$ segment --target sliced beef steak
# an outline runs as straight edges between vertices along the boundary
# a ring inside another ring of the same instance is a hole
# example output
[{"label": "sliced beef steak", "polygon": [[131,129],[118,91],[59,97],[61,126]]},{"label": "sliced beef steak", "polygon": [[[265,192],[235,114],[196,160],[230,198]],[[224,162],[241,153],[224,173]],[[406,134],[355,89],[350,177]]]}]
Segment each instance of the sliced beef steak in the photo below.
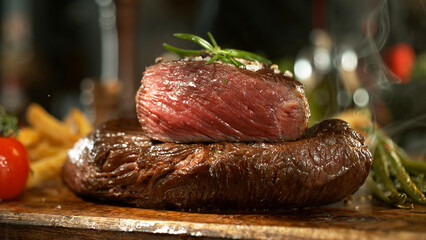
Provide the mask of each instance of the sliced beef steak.
[{"label": "sliced beef steak", "polygon": [[308,129],[300,140],[290,142],[268,143],[228,143],[222,142],[189,144],[163,143],[150,140],[141,129],[136,119],[108,122],[78,142],[70,152],[63,170],[63,179],[72,191],[80,195],[93,197],[103,200],[113,200],[148,208],[197,209],[225,209],[282,208],[316,206],[338,201],[356,191],[363,183],[369,172],[372,161],[372,157],[362,137],[341,120],[328,120]]},{"label": "sliced beef steak", "polygon": [[270,69],[266,68],[256,72],[232,66],[227,64],[213,63],[205,66],[205,61],[182,61],[177,61],[160,63],[147,68],[141,81],[141,86],[136,96],[137,112],[140,124],[148,136],[156,140],[167,142],[210,142],[229,141],[233,142],[246,141],[273,141],[294,140],[300,138],[307,127],[310,114],[308,103],[302,85],[294,79],[285,76],[281,73],[276,74]]}]

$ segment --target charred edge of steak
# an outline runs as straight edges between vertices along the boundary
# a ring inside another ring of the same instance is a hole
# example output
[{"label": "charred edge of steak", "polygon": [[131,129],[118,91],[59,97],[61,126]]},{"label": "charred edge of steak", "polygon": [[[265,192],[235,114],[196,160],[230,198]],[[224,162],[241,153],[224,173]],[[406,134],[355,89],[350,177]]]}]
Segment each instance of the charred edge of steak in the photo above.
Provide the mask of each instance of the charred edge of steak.
[{"label": "charred edge of steak", "polygon": [[140,131],[137,120],[120,120],[107,123],[86,137],[80,140],[70,152],[63,170],[63,179],[72,191],[80,195],[94,197],[98,199],[118,201],[146,208],[189,209],[265,209],[317,206],[338,201],[355,192],[363,183],[369,172],[372,161],[372,157],[362,137],[341,120],[327,120],[307,130],[303,138],[292,142],[270,143],[209,143],[183,144],[152,142]]},{"label": "charred edge of steak", "polygon": [[195,142],[218,142],[222,141],[233,142],[265,141],[274,142],[293,140],[300,138],[307,127],[310,115],[310,111],[303,87],[299,82],[282,74],[276,74],[270,69],[262,69],[256,72],[218,63],[206,65],[204,61],[175,61],[157,64],[147,68],[141,81],[141,86],[136,95],[136,107],[139,120],[142,127],[151,138],[165,142],[178,142],[182,143]]}]

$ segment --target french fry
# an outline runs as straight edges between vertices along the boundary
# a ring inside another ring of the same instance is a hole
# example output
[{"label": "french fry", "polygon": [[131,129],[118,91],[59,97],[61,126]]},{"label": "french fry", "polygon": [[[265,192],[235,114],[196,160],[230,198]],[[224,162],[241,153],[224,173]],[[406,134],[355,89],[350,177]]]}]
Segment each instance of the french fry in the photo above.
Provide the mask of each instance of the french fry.
[{"label": "french fry", "polygon": [[90,122],[84,114],[77,108],[71,110],[63,121],[58,120],[50,114],[38,104],[33,103],[28,107],[26,115],[29,126],[22,127],[17,139],[27,148],[30,159],[30,164],[31,172],[27,181],[26,188],[32,188],[44,182],[59,176],[63,164],[66,159],[68,151],[79,138],[91,132],[93,128]]},{"label": "french fry", "polygon": [[77,123],[76,122],[71,115],[70,112],[69,112],[63,120],[63,122],[70,130],[73,134],[77,135],[78,129]]},{"label": "french fry", "polygon": [[49,141],[47,139],[43,139],[35,146],[31,148],[28,148],[28,152],[30,159],[31,162],[35,162],[39,160],[48,156],[54,155],[57,153],[69,149],[65,146],[59,145],[54,145]]},{"label": "french fry", "polygon": [[62,166],[66,159],[67,155],[67,150],[62,150],[53,155],[43,158],[31,164],[31,171],[28,178],[26,187],[31,188],[36,186],[48,180],[54,179],[54,178],[58,177],[61,170]]},{"label": "french fry", "polygon": [[26,148],[29,148],[37,144],[41,138],[41,137],[40,133],[32,128],[28,127],[22,127],[17,137],[17,140],[21,142]]},{"label": "french fry", "polygon": [[89,133],[93,130],[93,127],[89,120],[79,109],[75,108],[73,108],[64,120],[70,128],[74,130],[74,134],[75,132],[79,137],[83,137]]},{"label": "french fry", "polygon": [[77,135],[73,134],[71,130],[62,122],[58,120],[47,112],[44,108],[37,104],[33,103],[28,107],[26,116],[28,121],[35,129],[55,142],[61,143],[67,146],[71,146],[77,141],[79,137]]},{"label": "french fry", "polygon": [[370,120],[370,116],[364,112],[360,111],[356,111],[350,109],[343,112],[342,112],[335,116],[337,118],[345,121],[349,123],[351,128],[355,129],[365,137],[369,136],[367,135],[369,134],[365,132],[365,129],[374,126],[374,123]]}]

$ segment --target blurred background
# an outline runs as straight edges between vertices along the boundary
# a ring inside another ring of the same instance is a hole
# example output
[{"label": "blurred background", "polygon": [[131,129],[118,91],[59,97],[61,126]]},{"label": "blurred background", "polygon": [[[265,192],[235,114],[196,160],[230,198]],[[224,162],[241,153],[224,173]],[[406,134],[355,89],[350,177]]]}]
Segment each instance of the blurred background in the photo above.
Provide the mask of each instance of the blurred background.
[{"label": "blurred background", "polygon": [[24,121],[25,108],[32,102],[39,103],[55,116],[62,119],[72,106],[82,109],[96,125],[108,119],[120,116],[135,117],[134,97],[145,68],[154,63],[155,58],[162,56],[171,60],[176,57],[166,52],[162,46],[164,42],[184,48],[199,48],[190,43],[174,38],[173,33],[181,32],[194,33],[204,38],[210,30],[221,47],[231,47],[251,51],[266,56],[279,66],[282,71],[289,70],[305,85],[312,113],[311,124],[349,108],[370,110],[374,119],[392,135],[396,141],[409,151],[426,156],[426,1],[422,0],[362,0],[358,1],[342,0],[304,0],[294,1],[272,0],[268,1],[246,0],[66,0],[59,1],[35,0],[2,0],[0,6],[0,104]]}]

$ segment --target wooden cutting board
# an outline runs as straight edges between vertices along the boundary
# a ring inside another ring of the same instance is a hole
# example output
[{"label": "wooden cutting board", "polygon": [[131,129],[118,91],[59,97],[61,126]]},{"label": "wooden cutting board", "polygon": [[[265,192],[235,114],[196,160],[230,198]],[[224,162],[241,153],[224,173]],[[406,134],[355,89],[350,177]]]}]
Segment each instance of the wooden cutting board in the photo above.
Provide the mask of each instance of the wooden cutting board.
[{"label": "wooden cutting board", "polygon": [[142,209],[126,206],[109,205],[91,200],[84,200],[76,196],[65,187],[59,179],[40,187],[25,191],[20,197],[12,201],[6,201],[0,202],[0,239],[189,239],[201,237],[211,239],[225,238],[244,239],[403,239],[426,239],[426,207],[418,205],[409,210],[393,209],[381,206],[371,205],[369,200],[348,204],[341,203],[314,209],[270,211],[238,212],[215,212],[205,213]]}]

